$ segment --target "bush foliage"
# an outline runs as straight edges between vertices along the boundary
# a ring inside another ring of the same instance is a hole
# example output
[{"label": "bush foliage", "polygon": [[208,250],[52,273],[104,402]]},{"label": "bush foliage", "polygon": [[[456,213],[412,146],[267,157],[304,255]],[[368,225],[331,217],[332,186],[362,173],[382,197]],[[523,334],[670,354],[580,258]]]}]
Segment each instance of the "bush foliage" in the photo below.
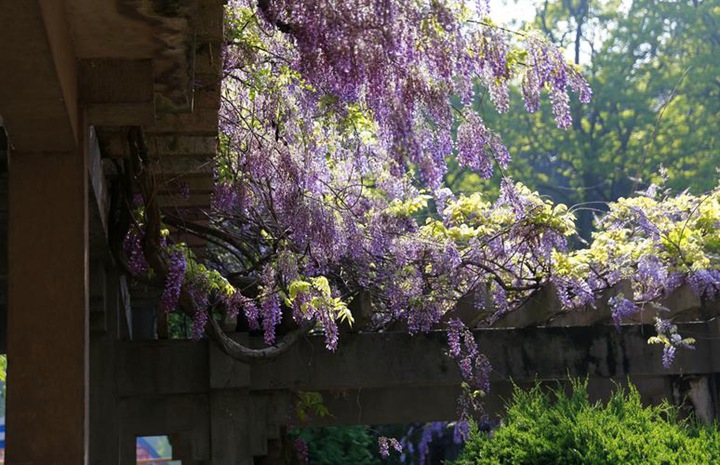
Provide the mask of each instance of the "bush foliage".
[{"label": "bush foliage", "polygon": [[646,407],[642,405],[638,391],[632,386],[627,390],[618,388],[606,404],[589,402],[586,383],[574,382],[572,393],[568,395],[561,389],[547,391],[538,386],[528,391],[516,388],[503,423],[491,433],[480,432],[474,427],[465,449],[454,465],[501,464],[699,464],[720,463],[720,433],[716,427],[705,426],[692,419],[680,421],[677,409],[668,404]]},{"label": "bush foliage", "polygon": [[381,465],[375,437],[371,433],[369,428],[365,426],[354,426],[352,427],[331,427],[307,428],[297,431],[298,436],[308,445],[308,463],[314,465],[330,465],[345,464],[368,465]]}]

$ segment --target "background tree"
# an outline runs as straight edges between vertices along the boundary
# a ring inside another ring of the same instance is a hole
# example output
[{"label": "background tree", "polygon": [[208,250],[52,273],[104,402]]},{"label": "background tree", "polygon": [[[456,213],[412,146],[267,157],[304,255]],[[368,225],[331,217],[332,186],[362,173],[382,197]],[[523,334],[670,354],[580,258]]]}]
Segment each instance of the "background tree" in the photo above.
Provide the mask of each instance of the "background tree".
[{"label": "background tree", "polygon": [[[595,94],[588,107],[572,103],[573,125],[566,133],[553,128],[548,109],[532,114],[518,111],[521,104],[516,99],[510,114],[500,122],[492,109],[481,106],[487,120],[498,126],[514,160],[507,170],[510,175],[560,202],[595,209],[604,209],[602,203],[612,201],[666,178],[666,185],[677,190],[689,189],[697,194],[716,186],[720,161],[720,144],[717,133],[720,122],[720,64],[716,57],[720,51],[720,5],[710,1],[681,1],[635,0],[631,2],[587,0],[564,0],[541,2],[533,26],[542,30],[554,42],[564,47],[575,63],[581,64]],[[457,171],[449,176],[451,183],[459,190],[478,188],[477,178],[456,177]],[[578,228],[582,236],[588,240],[593,215],[580,209]]]}]

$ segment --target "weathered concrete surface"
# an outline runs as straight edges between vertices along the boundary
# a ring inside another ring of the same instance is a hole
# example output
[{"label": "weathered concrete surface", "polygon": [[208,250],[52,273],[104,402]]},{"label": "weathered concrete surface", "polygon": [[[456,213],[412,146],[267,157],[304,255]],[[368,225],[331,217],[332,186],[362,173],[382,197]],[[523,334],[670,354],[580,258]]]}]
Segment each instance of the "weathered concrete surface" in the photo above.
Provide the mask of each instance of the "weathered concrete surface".
[{"label": "weathered concrete surface", "polygon": [[43,151],[66,152],[76,149],[79,136],[77,98],[77,68],[72,43],[63,12],[63,3],[56,1],[10,1],[0,3],[0,111],[12,145],[19,152],[38,152]]},{"label": "weathered concrete surface", "polygon": [[[266,454],[266,440],[277,436],[281,425],[296,424],[297,393],[304,391],[319,392],[331,415],[320,417],[310,416],[306,425],[386,424],[457,419],[461,379],[454,361],[447,356],[446,335],[441,331],[412,337],[405,333],[347,333],[336,353],[326,351],[323,336],[306,337],[274,361],[250,365],[231,359],[209,342],[171,341],[118,344],[119,368],[117,375],[118,393],[123,403],[129,405],[151,399],[157,406],[127,420],[163,426],[165,433],[178,433],[179,420],[165,421],[161,417],[180,398],[201,405],[209,405],[209,430],[196,433],[211,437],[213,463],[251,463],[249,457]],[[589,378],[588,388],[591,400],[607,399],[616,386],[632,381],[646,402],[656,403],[669,398],[680,402],[688,392],[695,405],[705,417],[716,416],[714,375],[720,368],[715,355],[720,347],[718,323],[716,319],[706,323],[685,323],[678,325],[681,334],[698,338],[696,351],[679,351],[675,364],[669,369],[662,368],[660,347],[647,345],[647,338],[655,332],[651,326],[628,325],[618,331],[614,326],[478,329],[473,332],[480,347],[494,365],[490,392],[483,400],[486,413],[492,416],[503,410],[515,384],[526,388],[538,382],[568,387],[568,378]],[[236,338],[249,345],[258,342],[246,334],[235,334]],[[144,415],[159,415],[153,421]]]},{"label": "weathered concrete surface", "polygon": [[[461,380],[455,363],[447,354],[446,336],[444,332],[435,332],[425,335],[410,336],[404,333],[363,333],[346,335],[336,353],[325,350],[323,336],[307,337],[275,360],[250,366],[233,360],[216,350],[208,351],[207,343],[176,341],[120,344],[121,371],[118,375],[118,384],[121,395],[156,394],[176,392],[202,392],[210,386],[225,389],[249,388],[254,391],[271,390],[333,390],[423,386],[457,386]],[[562,379],[568,376],[614,377],[637,376],[659,376],[715,372],[719,369],[717,357],[717,321],[706,323],[687,323],[680,325],[679,333],[699,337],[694,351],[680,350],[676,361],[670,369],[665,369],[661,362],[661,347],[647,344],[647,338],[655,333],[650,326],[624,326],[620,332],[613,326],[506,329],[479,329],[474,332],[480,351],[486,355],[493,365],[492,380],[514,379],[519,382],[538,379]]]},{"label": "weathered concrete surface", "polygon": [[87,171],[84,154],[76,152],[46,153],[11,152],[9,164],[9,243],[8,326],[9,380],[7,406],[7,458],[10,463],[67,465],[85,463],[87,455],[88,349],[88,288]]},{"label": "weathered concrete surface", "polygon": [[[420,386],[415,387],[321,391],[324,405],[328,408],[330,415],[321,417],[311,416],[307,425],[318,426],[330,426],[400,424],[416,422],[449,421],[457,420],[459,414],[457,401],[461,393],[459,386]],[[536,385],[535,381],[518,382],[507,380],[496,380],[491,385],[490,391],[482,400],[484,413],[493,418],[503,413],[516,385],[523,389],[528,389]],[[644,402],[658,404],[664,399],[671,399],[673,395],[672,377],[663,376],[643,377],[629,377],[638,389]],[[628,377],[610,378],[594,377],[588,379],[588,393],[591,401],[607,400],[612,392],[619,386],[627,386]],[[567,378],[543,382],[546,386],[554,388],[563,387],[569,391],[570,384]]]},{"label": "weathered concrete surface", "polygon": [[90,294],[91,325],[90,344],[90,376],[89,407],[89,464],[94,465],[119,465],[119,421],[118,404],[116,400],[114,379],[115,365],[114,343],[118,336],[118,321],[120,298],[120,282],[114,269],[101,261],[93,261],[91,265]]}]

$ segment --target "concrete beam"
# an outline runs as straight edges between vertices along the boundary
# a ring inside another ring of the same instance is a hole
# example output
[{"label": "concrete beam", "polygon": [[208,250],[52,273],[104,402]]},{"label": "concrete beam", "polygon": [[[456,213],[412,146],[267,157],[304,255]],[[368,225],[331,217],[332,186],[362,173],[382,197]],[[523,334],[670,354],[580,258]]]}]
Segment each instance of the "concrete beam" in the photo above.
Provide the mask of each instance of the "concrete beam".
[{"label": "concrete beam", "polygon": [[265,425],[253,425],[251,421],[251,412],[250,399],[246,391],[213,391],[210,396],[211,420],[210,428],[212,447],[212,452],[211,460],[213,464],[222,465],[253,465],[253,448],[251,442],[253,428],[265,429]]},{"label": "concrete beam", "polygon": [[198,13],[196,19],[196,26],[198,41],[204,42],[209,41],[214,41],[218,42],[224,40],[223,31],[224,33],[223,6],[223,0],[204,0],[199,6]]},{"label": "concrete beam", "polygon": [[89,124],[97,126],[126,126],[149,125],[155,123],[155,110],[154,103],[109,103],[100,105],[89,105],[87,109],[87,117]]},{"label": "concrete beam", "polygon": [[150,150],[158,154],[161,154],[166,157],[175,157],[189,155],[205,155],[209,157],[216,156],[218,145],[217,137],[213,136],[208,137],[198,136],[176,136],[164,136],[148,137],[148,146]]},{"label": "concrete beam", "polygon": [[[676,362],[667,370],[661,364],[661,346],[647,345],[647,339],[655,330],[647,326],[624,326],[619,333],[613,326],[567,328],[481,329],[473,331],[481,352],[487,356],[493,366],[491,380],[533,381],[537,379],[561,379],[571,376],[621,377],[628,376],[665,376],[675,374],[704,374],[720,371],[720,364],[714,355],[720,348],[720,343],[714,340],[719,334],[717,320],[707,323],[687,323],[679,325],[679,333],[699,338],[694,351],[679,350]],[[435,332],[425,335],[411,336],[404,333],[370,333],[348,334],[344,337],[337,352],[333,353],[324,349],[324,337],[308,336],[275,360],[250,366],[249,383],[247,371],[233,368],[241,366],[241,362],[231,361],[215,385],[224,389],[248,388],[252,391],[279,390],[334,390],[396,388],[419,386],[457,386],[462,381],[455,363],[447,354],[447,340],[445,332]],[[187,341],[169,341],[144,343],[122,343],[118,349],[122,363],[117,382],[122,395],[206,392],[209,380],[207,343],[194,343]]]},{"label": "concrete beam", "polygon": [[120,280],[116,270],[102,262],[93,260],[90,284],[91,310],[94,302],[103,311],[91,313],[91,317],[103,327],[103,331],[93,331],[90,336],[90,369],[89,416],[90,420],[89,435],[89,465],[119,465],[119,415],[114,376],[116,359],[114,352],[118,331],[118,313],[120,309]]},{"label": "concrete beam", "polygon": [[117,383],[119,395],[153,395],[206,392],[210,389],[208,361],[209,348],[207,343],[196,343],[189,341],[165,340],[163,341],[137,342],[119,342],[117,349],[118,364]]},{"label": "concrete beam", "polygon": [[[121,400],[119,404],[120,419],[119,424],[120,452],[120,465],[136,465],[135,441],[138,436],[170,435],[180,433],[188,433],[190,438],[192,453],[195,460],[209,460],[211,453],[210,422],[212,417],[210,403],[207,395],[175,395],[177,396],[147,397],[140,397]],[[216,447],[212,445],[213,452]]]},{"label": "concrete beam", "polygon": [[85,104],[134,103],[148,103],[153,101],[153,64],[151,59],[88,59],[79,61],[80,76],[79,81],[80,99]]},{"label": "concrete beam", "polygon": [[[413,387],[370,389],[357,389],[338,391],[321,391],[323,403],[331,414],[323,417],[310,416],[304,426],[337,426],[399,424],[416,422],[449,421],[458,420],[458,400],[462,390],[457,386],[419,386]],[[491,417],[504,413],[507,402],[511,399],[515,385],[525,390],[533,387],[537,381],[498,380],[493,382],[489,393],[481,399],[483,412]],[[638,389],[645,402],[657,405],[664,399],[671,399],[673,395],[673,384],[668,376],[655,376],[653,377],[630,377],[631,381]],[[590,377],[588,381],[588,393],[592,402],[599,400],[607,400],[618,385],[627,386],[628,377],[612,378]],[[553,388],[564,385],[569,392],[569,381],[566,377],[542,383]]]},{"label": "concrete beam", "polygon": [[[208,395],[170,396],[131,399],[125,400],[127,420],[138,426],[138,430],[131,435],[144,435],[181,432],[195,444],[191,449],[196,460],[204,458],[206,437],[210,436],[212,463],[222,464],[251,463],[248,458],[267,454],[267,440],[277,437],[281,425],[323,426],[373,425],[456,420],[458,416],[457,402],[461,390],[456,386],[418,386],[414,387],[320,391],[323,404],[329,412],[328,416],[318,416],[309,411],[302,422],[294,415],[295,405],[291,393],[284,391],[258,394],[244,390],[213,390],[210,395],[210,410],[206,408]],[[671,376],[638,376],[614,378],[589,377],[587,389],[590,401],[606,401],[619,385],[627,388],[628,380],[637,387],[644,402],[655,405],[672,398],[676,383]],[[483,413],[493,417],[502,413],[515,388],[527,389],[537,384],[535,380],[520,382],[505,380],[494,382],[487,396],[482,399]],[[571,383],[568,378],[542,382],[544,386],[563,389],[570,393]]]},{"label": "concrete beam", "polygon": [[78,124],[77,69],[75,56],[62,1],[41,0],[37,1],[3,2],[0,6],[0,109],[12,145],[18,152],[68,152],[76,149],[80,134]]},{"label": "concrete beam", "polygon": [[91,242],[96,248],[102,250],[96,250],[95,257],[100,258],[102,253],[109,254],[107,247],[108,221],[108,213],[110,200],[110,195],[103,169],[101,154],[96,133],[93,127],[90,127],[88,137],[88,145],[87,149],[88,157],[88,171],[90,198],[89,212],[90,216],[90,228]]},{"label": "concrete beam", "polygon": [[504,328],[514,327],[515,328],[522,328],[539,324],[551,318],[562,311],[562,306],[558,298],[555,286],[551,284],[547,285],[534,294],[517,309],[503,314],[492,325],[493,327]]}]

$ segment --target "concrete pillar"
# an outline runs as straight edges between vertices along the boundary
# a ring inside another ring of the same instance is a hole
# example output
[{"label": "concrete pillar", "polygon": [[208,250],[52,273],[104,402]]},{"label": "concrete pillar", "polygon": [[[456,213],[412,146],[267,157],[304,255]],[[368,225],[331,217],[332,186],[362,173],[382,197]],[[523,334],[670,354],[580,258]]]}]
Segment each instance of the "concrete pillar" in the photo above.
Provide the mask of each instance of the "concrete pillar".
[{"label": "concrete pillar", "polygon": [[689,379],[689,385],[688,396],[693,406],[698,419],[705,424],[711,425],[715,419],[715,408],[711,392],[709,378],[708,376],[700,376]]},{"label": "concrete pillar", "polygon": [[[251,418],[250,397],[248,391],[212,391],[210,397],[211,461],[212,465],[254,465],[250,442],[251,430],[256,425],[252,425]],[[263,423],[260,428],[266,427]]]},{"label": "concrete pillar", "polygon": [[91,465],[119,465],[119,426],[118,401],[115,384],[115,342],[118,337],[118,315],[120,307],[120,280],[116,271],[102,263],[96,263],[92,266],[91,289],[91,315],[96,319],[95,328],[90,334],[90,390],[89,394],[90,406],[89,456]]},{"label": "concrete pillar", "polygon": [[86,156],[81,149],[68,152],[9,152],[9,215],[8,342],[7,461],[14,464],[39,465],[43,464],[70,465],[87,463],[88,409],[88,245],[87,207],[88,203]]}]

